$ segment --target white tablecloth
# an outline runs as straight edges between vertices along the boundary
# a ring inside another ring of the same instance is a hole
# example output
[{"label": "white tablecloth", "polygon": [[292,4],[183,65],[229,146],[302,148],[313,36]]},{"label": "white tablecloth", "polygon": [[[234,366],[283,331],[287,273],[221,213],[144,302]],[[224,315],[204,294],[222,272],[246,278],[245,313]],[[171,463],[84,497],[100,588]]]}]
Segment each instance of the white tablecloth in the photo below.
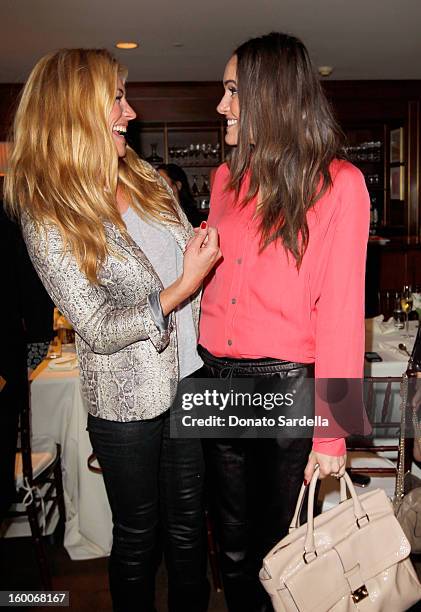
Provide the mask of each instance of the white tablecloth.
[{"label": "white tablecloth", "polygon": [[87,412],[84,406],[79,387],[79,369],[71,371],[54,371],[40,367],[33,374],[31,388],[32,436],[49,435],[61,444],[63,477],[67,517],[64,541],[64,545],[71,558],[76,560],[107,556],[110,552],[112,540],[112,526],[111,515],[102,476],[90,472],[87,467],[87,459],[92,450],[86,428]]},{"label": "white tablecloth", "polygon": [[[365,323],[366,335],[365,350],[377,352],[382,358],[381,362],[365,362],[365,376],[394,377],[400,377],[406,370],[409,356],[398,349],[398,345],[403,342],[411,353],[417,330],[418,321],[410,321],[410,334],[414,337],[410,338],[405,338],[405,330],[395,330],[393,321],[382,323],[382,316],[374,319],[367,319]],[[331,509],[339,504],[339,484],[333,477],[322,480],[319,497],[324,511]],[[350,452],[348,456],[348,465],[353,467],[364,466],[376,467],[376,462],[383,461],[388,457],[395,457],[397,453],[378,453],[378,457],[368,453]],[[379,488],[384,489],[389,497],[393,497],[395,488],[395,477],[388,475],[372,475],[370,484],[361,491],[366,492]],[[398,422],[400,418],[400,403],[399,384],[397,383],[392,389],[391,401],[392,405],[391,420]],[[384,437],[380,435],[373,443],[378,444],[384,444],[397,443],[397,437]],[[384,386],[374,391],[379,393],[378,406],[381,410],[384,394]],[[389,430],[383,435],[390,436]]]},{"label": "white tablecloth", "polygon": [[[366,340],[365,345],[366,351],[373,351],[378,353],[382,357],[382,362],[373,362],[369,363],[365,360],[365,376],[388,377],[400,377],[406,370],[409,358],[408,354],[398,348],[400,344],[405,344],[409,353],[412,351],[418,327],[418,321],[410,321],[409,330],[410,338],[406,337],[406,331],[395,329],[393,319],[388,321],[382,322],[382,316],[365,320],[366,336]],[[392,387],[391,406],[391,421],[400,422],[400,406],[401,402],[400,393],[400,387],[399,383],[394,383]],[[380,420],[380,413],[384,396],[385,387],[381,386],[374,388],[380,399],[374,401],[377,408],[377,420]]]},{"label": "white tablecloth", "polygon": [[378,376],[401,376],[406,369],[409,357],[408,355],[398,349],[400,343],[405,344],[409,353],[411,352],[414,343],[418,325],[418,321],[410,321],[409,333],[413,337],[409,338],[405,337],[405,330],[396,330],[392,321],[380,323],[381,316],[373,319],[367,319],[365,323],[366,331],[366,335],[365,350],[377,352],[381,356],[383,361],[379,362],[365,363],[365,375]]}]

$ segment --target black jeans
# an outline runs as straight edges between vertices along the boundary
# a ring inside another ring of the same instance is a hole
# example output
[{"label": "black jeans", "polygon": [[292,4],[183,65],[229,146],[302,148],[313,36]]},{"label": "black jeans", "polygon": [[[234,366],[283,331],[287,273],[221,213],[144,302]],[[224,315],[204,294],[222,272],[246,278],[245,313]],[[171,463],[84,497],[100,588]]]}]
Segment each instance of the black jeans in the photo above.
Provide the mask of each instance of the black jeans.
[{"label": "black jeans", "polygon": [[203,509],[203,458],[200,440],[171,439],[168,412],[152,420],[123,423],[110,421],[88,415],[88,429],[93,449],[101,466],[113,518],[113,542],[109,565],[110,588],[114,612],[154,612],[154,592],[155,574],[163,549],[168,572],[168,600],[170,612],[202,612],[208,608],[209,587],[206,577],[206,537]]},{"label": "black jeans", "polygon": [[[230,612],[265,612],[273,609],[269,598],[260,583],[258,575],[264,557],[279,540],[287,534],[303,479],[303,475],[312,444],[311,439],[251,439],[207,439],[203,441],[206,461],[209,502],[217,533],[226,602]],[[283,377],[293,372],[295,380],[313,376],[314,364],[293,364],[272,359],[246,360],[236,360],[215,357],[201,347],[199,353],[204,361],[208,377],[227,377],[227,372],[234,377]],[[273,387],[273,378],[270,383]]]}]

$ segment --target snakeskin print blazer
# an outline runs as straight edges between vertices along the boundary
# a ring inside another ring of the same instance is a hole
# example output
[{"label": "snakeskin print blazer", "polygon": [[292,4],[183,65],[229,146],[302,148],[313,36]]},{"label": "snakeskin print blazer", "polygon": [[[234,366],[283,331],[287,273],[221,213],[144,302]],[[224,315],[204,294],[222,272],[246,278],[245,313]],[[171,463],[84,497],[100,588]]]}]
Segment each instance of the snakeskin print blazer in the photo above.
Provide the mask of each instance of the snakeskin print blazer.
[{"label": "snakeskin print blazer", "polygon": [[[171,405],[175,395],[179,373],[175,318],[172,312],[167,330],[161,332],[154,322],[147,300],[148,294],[164,289],[162,283],[146,256],[133,240],[125,238],[114,224],[105,223],[107,238],[114,252],[106,260],[99,274],[99,285],[92,285],[80,270],[74,257],[64,250],[59,230],[51,226],[40,232],[28,217],[22,221],[22,230],[29,254],[35,268],[53,301],[75,328],[82,393],[90,413],[101,418],[123,422],[153,418],[167,410]],[[182,225],[174,225],[168,221],[168,215],[162,215],[162,223],[183,251],[194,231],[181,211]],[[193,316],[197,332],[200,294],[191,299]]]}]

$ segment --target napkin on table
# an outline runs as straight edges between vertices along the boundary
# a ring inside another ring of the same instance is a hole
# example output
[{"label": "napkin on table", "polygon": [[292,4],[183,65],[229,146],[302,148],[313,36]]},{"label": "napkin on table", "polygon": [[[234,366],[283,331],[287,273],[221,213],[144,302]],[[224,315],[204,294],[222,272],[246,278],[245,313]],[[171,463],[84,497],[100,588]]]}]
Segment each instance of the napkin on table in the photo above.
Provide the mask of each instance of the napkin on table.
[{"label": "napkin on table", "polygon": [[70,371],[78,367],[78,363],[77,359],[76,354],[70,354],[50,361],[48,365],[48,369],[58,371]]},{"label": "napkin on table", "polygon": [[378,334],[382,335],[389,334],[396,332],[397,330],[395,326],[393,317],[389,318],[386,322],[383,315],[379,315],[372,319],[373,324],[372,328],[374,334]]}]

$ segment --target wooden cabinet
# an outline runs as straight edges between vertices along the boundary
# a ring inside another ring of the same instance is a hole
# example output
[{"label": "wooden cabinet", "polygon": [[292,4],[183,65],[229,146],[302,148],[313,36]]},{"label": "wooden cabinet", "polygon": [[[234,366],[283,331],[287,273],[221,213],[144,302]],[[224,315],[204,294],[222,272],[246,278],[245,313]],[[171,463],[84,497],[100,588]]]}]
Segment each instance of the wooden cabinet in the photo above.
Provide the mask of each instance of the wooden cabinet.
[{"label": "wooden cabinet", "polygon": [[383,245],[369,243],[368,247],[366,273],[366,316],[371,317],[380,314],[380,300],[379,296],[388,294],[393,297],[395,293],[402,291],[403,285],[411,285],[414,290],[421,288],[421,242],[414,240],[403,240],[393,241],[389,244]]},{"label": "wooden cabinet", "polygon": [[[406,128],[395,121],[390,123],[376,122],[345,127],[347,142],[346,150],[348,157],[364,174],[371,204],[370,225],[370,235],[394,236],[408,235],[409,230],[407,213],[408,205],[405,187],[406,183]],[[391,157],[391,141],[392,135],[398,138],[398,145],[400,149],[399,162],[396,157]]]},{"label": "wooden cabinet", "polygon": [[210,189],[212,174],[225,158],[226,148],[224,141],[224,126],[222,120],[213,122],[182,122],[146,123],[134,122],[130,124],[129,139],[130,144],[140,156],[156,166],[162,163],[174,163],[182,167],[185,171],[198,208],[203,211],[207,211],[209,207]]}]

